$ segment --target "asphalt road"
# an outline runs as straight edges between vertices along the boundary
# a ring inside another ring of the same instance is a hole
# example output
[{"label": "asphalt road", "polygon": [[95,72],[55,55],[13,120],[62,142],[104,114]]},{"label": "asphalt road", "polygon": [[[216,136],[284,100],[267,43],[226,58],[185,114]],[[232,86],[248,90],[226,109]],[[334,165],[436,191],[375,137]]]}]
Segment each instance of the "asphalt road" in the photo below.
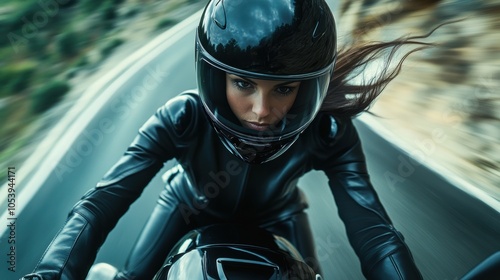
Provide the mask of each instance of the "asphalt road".
[{"label": "asphalt road", "polygon": [[[32,270],[45,249],[64,222],[67,212],[82,195],[98,181],[105,172],[121,155],[136,134],[137,130],[155,110],[170,98],[184,90],[195,87],[193,43],[194,33],[190,32],[174,40],[170,40],[168,49],[158,48],[158,55],[132,75],[122,74],[108,83],[107,87],[114,88],[113,94],[79,134],[63,157],[52,163],[55,168],[51,171],[46,163],[41,163],[39,169],[49,175],[29,202],[19,194],[19,203],[25,206],[16,221],[16,272],[8,271],[8,231],[1,237],[0,248],[1,256],[0,279],[17,279]],[[500,249],[500,214],[467,195],[452,185],[444,178],[412,160],[403,152],[373,132],[361,122],[356,122],[365,148],[372,180],[397,228],[404,234],[425,279],[456,279],[488,255]],[[343,226],[337,216],[333,199],[328,190],[325,177],[319,173],[310,173],[299,181],[310,201],[309,214],[318,246],[319,255],[326,279],[362,279],[358,262],[346,239]],[[162,184],[158,175],[109,236],[98,255],[97,262],[105,261],[119,267],[123,265],[130,248],[154,205]],[[56,143],[50,152],[56,152],[61,143]],[[81,123],[77,119],[67,131]]]}]

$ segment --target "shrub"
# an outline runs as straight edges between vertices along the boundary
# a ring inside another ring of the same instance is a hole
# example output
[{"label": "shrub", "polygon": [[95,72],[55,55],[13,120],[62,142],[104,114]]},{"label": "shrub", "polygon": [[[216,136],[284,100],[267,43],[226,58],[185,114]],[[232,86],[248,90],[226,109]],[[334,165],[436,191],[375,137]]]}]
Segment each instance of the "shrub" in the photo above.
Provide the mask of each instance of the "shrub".
[{"label": "shrub", "polygon": [[158,29],[162,29],[170,27],[176,24],[177,22],[176,20],[169,18],[165,18],[161,20],[160,20],[157,25],[156,28]]},{"label": "shrub", "polygon": [[24,69],[20,71],[17,74],[15,78],[11,81],[9,89],[12,94],[16,94],[26,89],[30,86],[31,80],[35,72],[35,69],[31,69],[27,68],[29,69]]},{"label": "shrub", "polygon": [[58,36],[57,45],[58,50],[62,57],[66,57],[67,58],[75,56],[79,51],[81,43],[81,40],[80,35],[76,32],[72,31],[68,31]]},{"label": "shrub", "polygon": [[78,73],[78,72],[80,69],[76,67],[69,69],[65,74],[65,78],[70,79],[74,78]]},{"label": "shrub", "polygon": [[102,57],[106,57],[112,53],[114,49],[124,43],[123,39],[118,38],[114,38],[105,45],[101,50],[101,55]]},{"label": "shrub", "polygon": [[112,0],[112,3],[115,5],[119,5],[123,3],[124,2],[126,1],[124,0]]},{"label": "shrub", "polygon": [[124,13],[124,17],[126,18],[130,18],[135,16],[140,13],[140,8],[138,6],[134,6],[132,7],[126,7],[126,11]]},{"label": "shrub", "polygon": [[102,18],[105,21],[113,21],[115,18],[116,20],[117,15],[115,7],[112,3],[107,2],[103,7],[101,12]]},{"label": "shrub", "polygon": [[26,89],[31,85],[31,81],[36,71],[37,64],[33,61],[25,61],[17,63],[7,65],[0,69],[0,83],[2,86],[0,89],[0,97],[18,94]]},{"label": "shrub", "polygon": [[16,77],[15,73],[12,72],[5,69],[0,68],[0,84],[5,86],[0,87],[0,98],[3,97],[7,96],[12,94],[10,85],[11,81],[15,79]]},{"label": "shrub", "polygon": [[82,55],[77,61],[75,66],[78,67],[84,67],[88,65],[89,65],[89,61],[87,56],[86,55]]},{"label": "shrub", "polygon": [[32,94],[32,104],[31,109],[34,114],[38,114],[44,112],[59,102],[66,93],[70,90],[70,86],[64,81],[55,80],[43,86],[37,90]]},{"label": "shrub", "polygon": [[105,2],[101,0],[81,0],[80,3],[80,4],[82,8],[85,13],[91,13],[100,8],[100,6]]},{"label": "shrub", "polygon": [[50,44],[50,40],[46,38],[47,37],[42,34],[38,33],[36,35],[28,41],[28,49],[30,53],[41,59],[45,59],[48,55],[46,49],[46,47]]}]

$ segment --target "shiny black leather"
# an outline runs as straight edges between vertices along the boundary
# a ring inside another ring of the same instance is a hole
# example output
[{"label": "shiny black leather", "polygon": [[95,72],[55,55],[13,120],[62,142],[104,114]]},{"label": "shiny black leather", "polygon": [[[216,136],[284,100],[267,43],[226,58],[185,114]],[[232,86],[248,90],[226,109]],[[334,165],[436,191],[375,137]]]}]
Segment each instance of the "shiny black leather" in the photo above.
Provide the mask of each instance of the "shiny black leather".
[{"label": "shiny black leather", "polygon": [[[364,275],[369,279],[422,279],[401,234],[393,227],[370,182],[360,141],[350,119],[336,119],[326,114],[319,114],[309,128],[305,130],[294,145],[280,157],[267,163],[254,165],[239,160],[224,148],[204,115],[198,95],[194,93],[184,93],[169,101],[152,116],[140,130],[138,135],[118,163],[105,175],[103,179],[78,202],[70,213],[66,224],[52,242],[35,270],[46,279],[83,279],[94,260],[97,251],[108,233],[166,161],[175,158],[180,164],[170,171],[167,184],[136,248],[148,247],[153,256],[136,254],[129,259],[129,268],[145,266],[149,269],[158,269],[173,243],[189,230],[196,227],[215,222],[243,221],[262,226],[279,234],[283,232],[302,252],[310,250],[312,239],[303,210],[308,206],[296,185],[298,179],[312,169],[323,170],[329,179],[329,185],[336,201],[341,219],[345,224],[350,243],[360,259]],[[307,229],[293,237],[290,232],[303,226]],[[124,272],[133,280],[133,268]]]},{"label": "shiny black leather", "polygon": [[310,266],[304,264],[303,258],[297,253],[297,249],[287,242],[273,234],[258,227],[241,224],[230,223],[232,224],[215,224],[193,230],[180,239],[167,258],[166,263],[157,275],[158,280],[174,280],[183,279],[196,280],[217,279],[223,274],[229,279],[237,280],[246,279],[290,279],[317,280],[316,273]]}]

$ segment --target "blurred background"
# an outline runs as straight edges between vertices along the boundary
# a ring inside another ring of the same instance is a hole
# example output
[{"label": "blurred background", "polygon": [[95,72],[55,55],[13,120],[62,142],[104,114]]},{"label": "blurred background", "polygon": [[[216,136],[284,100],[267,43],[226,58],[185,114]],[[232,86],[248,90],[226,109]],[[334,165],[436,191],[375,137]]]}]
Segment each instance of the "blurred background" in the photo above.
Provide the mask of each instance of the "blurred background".
[{"label": "blurred background", "polygon": [[423,161],[433,161],[450,171],[453,175],[461,178],[500,201],[500,79],[500,1],[496,0],[468,1],[464,0],[386,1],[366,1],[344,0],[342,4],[339,26],[348,39],[352,36],[366,40],[383,41],[409,35],[413,36],[426,34],[441,23],[451,22],[435,31],[425,42],[436,43],[435,47],[415,53],[408,58],[400,75],[389,85],[371,111],[380,116],[379,121],[405,143],[409,145],[413,155]]},{"label": "blurred background", "polygon": [[[500,1],[432,0],[410,1],[345,0],[329,2],[337,18],[340,46],[359,41],[386,41],[402,36],[426,34],[439,24],[450,21],[424,40],[437,46],[413,54],[407,59],[400,74],[387,88],[372,108],[376,129],[389,141],[401,146],[413,159],[437,168],[449,179],[467,184],[480,190],[497,203],[500,199],[500,53],[499,37],[500,21]],[[0,171],[14,165],[20,175],[26,160],[65,114],[89,93],[88,89],[130,55],[173,26],[200,10],[208,1],[202,0],[1,0],[0,5],[0,115]],[[417,261],[423,264],[427,275],[440,275],[428,279],[454,279],[491,251],[471,244],[464,244],[463,256],[450,249],[464,242],[459,233],[485,241],[483,247],[498,251],[498,222],[489,237],[476,236],[477,229],[470,229],[469,220],[481,220],[481,214],[470,219],[457,208],[467,212],[470,205],[445,205],[445,216],[431,208],[424,218],[435,222],[427,224],[411,221],[416,213],[405,209],[407,201],[403,200],[396,206],[388,206],[398,222],[406,222],[403,226],[408,242],[427,250],[417,251]],[[33,250],[30,222],[38,217],[27,213],[22,220],[27,226],[17,232],[25,234],[23,252],[36,252],[30,261],[24,261],[25,269],[33,267],[50,240],[61,225],[68,210],[84,190],[74,190],[71,198],[64,197],[62,189],[67,185],[54,181],[53,200],[68,204],[47,214],[53,223],[48,226],[38,225],[43,232],[37,250]],[[83,172],[94,183],[116,159],[109,156],[109,162],[90,163],[88,169],[100,169],[91,176]],[[340,252],[336,235],[324,235],[322,240],[335,253]],[[5,190],[1,187],[0,214],[6,210]],[[314,222],[329,233],[334,226],[328,227],[322,218]],[[348,258],[343,252],[335,261],[350,263],[356,257]],[[128,253],[116,254],[117,246],[104,252],[122,258]],[[408,198],[428,200],[409,189]],[[164,82],[171,91],[179,92],[172,81]],[[457,236],[456,244],[441,242],[451,236]],[[444,243],[443,254],[438,254],[437,246],[428,246]],[[0,182],[7,182],[7,172],[0,172]],[[404,191],[389,189],[389,198]],[[158,62],[173,63],[175,58],[169,58]],[[137,206],[142,215],[148,216],[144,208]],[[20,183],[15,188],[19,192],[26,184]],[[317,179],[310,181],[309,186],[318,185]],[[76,171],[67,178],[75,181]],[[327,211],[318,208],[321,218]],[[488,216],[495,220],[498,216],[496,212]],[[78,169],[85,169],[85,164],[77,164]],[[116,238],[109,238],[111,243],[121,241]],[[17,176],[18,182],[29,174]],[[117,236],[122,239],[131,239],[123,234]],[[178,48],[179,53],[193,51]],[[439,192],[430,190],[431,195],[438,196]],[[356,279],[353,275],[338,279]],[[39,193],[42,200],[50,196]],[[124,148],[115,144],[121,154]],[[99,92],[88,98],[98,98]],[[160,106],[155,100],[151,107]],[[51,145],[48,150],[61,148]],[[0,250],[5,249],[3,238]],[[1,267],[0,276],[7,270]],[[450,227],[448,232],[439,227]],[[125,146],[130,140],[124,139]]]},{"label": "blurred background", "polygon": [[[164,31],[203,7],[207,1],[199,0],[169,0],[165,1],[145,0],[12,0],[1,0],[0,5],[0,71],[0,117],[2,121],[0,128],[0,167],[3,171],[7,166],[20,166],[50,128],[74,103],[92,83],[115,66],[126,57]],[[6,175],[2,171],[0,180],[5,181]]]}]

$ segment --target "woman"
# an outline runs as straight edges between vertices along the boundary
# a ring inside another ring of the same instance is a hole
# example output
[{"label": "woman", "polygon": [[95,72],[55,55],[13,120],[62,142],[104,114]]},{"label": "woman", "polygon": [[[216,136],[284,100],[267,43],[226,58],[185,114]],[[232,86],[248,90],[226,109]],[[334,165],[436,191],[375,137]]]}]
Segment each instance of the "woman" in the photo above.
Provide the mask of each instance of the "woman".
[{"label": "woman", "polygon": [[185,92],[165,104],[141,128],[139,134],[118,163],[73,208],[66,223],[50,245],[32,275],[45,279],[82,279],[94,261],[97,252],[109,232],[167,160],[175,159],[180,163],[169,171],[167,183],[153,212],[127,262],[126,268],[116,275],[114,279],[150,279],[162,264],[170,247],[189,230],[206,225],[224,222],[242,222],[259,226],[290,240],[314,269],[320,272],[308,219],[303,210],[308,206],[305,197],[295,184],[299,178],[311,169],[324,170],[351,243],[360,260],[364,275],[370,279],[422,279],[401,234],[394,228],[370,182],[360,141],[350,118],[367,109],[386,84],[396,76],[402,64],[381,76],[372,84],[356,86],[348,82],[355,72],[384,50],[391,49],[391,53],[404,44],[423,44],[409,39],[350,48],[337,54],[335,23],[327,4],[322,0],[263,0],[259,1],[213,0],[206,6],[197,31],[196,56],[199,92]]}]

